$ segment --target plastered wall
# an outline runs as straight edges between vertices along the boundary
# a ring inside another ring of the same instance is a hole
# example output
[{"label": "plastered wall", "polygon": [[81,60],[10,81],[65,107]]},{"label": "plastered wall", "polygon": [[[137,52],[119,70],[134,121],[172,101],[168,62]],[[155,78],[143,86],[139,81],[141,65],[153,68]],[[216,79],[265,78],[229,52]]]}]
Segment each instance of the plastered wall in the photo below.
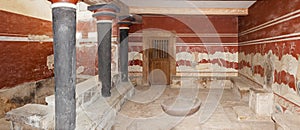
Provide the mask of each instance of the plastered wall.
[{"label": "plastered wall", "polygon": [[149,15],[144,15],[142,24],[134,25],[130,27],[129,44],[129,71],[132,73],[142,73],[143,55],[142,57],[143,49],[143,36],[142,31],[152,29],[173,32],[176,36],[176,41],[174,49],[176,50],[176,54],[174,58],[176,59],[176,71],[178,75],[183,74],[203,72],[222,72],[237,73],[238,63],[238,38],[237,31],[238,33],[237,17],[233,16],[171,16]]},{"label": "plastered wall", "polygon": [[300,50],[300,14],[299,16],[300,8],[300,0],[273,0],[271,1],[257,1],[249,10],[249,16],[239,17],[239,73],[257,82],[270,91],[274,92],[275,96],[275,112],[295,113],[293,112],[300,113],[300,108],[299,86],[300,76],[299,58]]},{"label": "plastered wall", "polygon": [[22,15],[36,18],[45,20],[50,21],[52,20],[51,9],[51,3],[47,0],[1,0],[0,9],[1,10],[11,12]]},{"label": "plastered wall", "polygon": [[50,21],[48,21],[14,13],[0,10],[0,16],[1,20],[0,25],[0,64],[0,88],[8,87],[12,87],[16,85],[21,84],[26,82],[35,81],[51,77],[53,76],[53,69],[49,69],[47,65],[47,57],[53,54],[52,41],[48,39],[52,36],[52,25]]}]

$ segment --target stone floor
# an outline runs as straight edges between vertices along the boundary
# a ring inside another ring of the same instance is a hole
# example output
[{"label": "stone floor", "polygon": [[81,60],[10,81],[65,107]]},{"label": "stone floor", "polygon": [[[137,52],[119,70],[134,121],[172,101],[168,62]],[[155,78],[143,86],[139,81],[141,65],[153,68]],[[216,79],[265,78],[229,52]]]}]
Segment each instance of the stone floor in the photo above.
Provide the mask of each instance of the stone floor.
[{"label": "stone floor", "polygon": [[[113,128],[115,130],[192,130],[262,130],[274,130],[274,124],[270,117],[260,117],[255,115],[248,106],[248,102],[241,100],[240,95],[233,89],[229,87],[217,85],[211,85],[216,87],[201,88],[195,87],[171,88],[170,86],[157,85],[153,86],[139,86],[135,87],[135,95],[127,100],[130,100],[124,104],[121,110],[117,115],[117,119]],[[173,97],[181,97],[193,99],[200,99],[202,103],[199,111],[192,115],[180,117],[178,116],[171,116],[165,113],[161,108],[161,104],[164,100]],[[0,118],[0,130],[4,130],[9,129],[10,123]]]},{"label": "stone floor", "polygon": [[[114,127],[115,130],[169,130],[219,130],[271,130],[275,129],[274,124],[270,117],[257,117],[249,108],[247,102],[241,100],[237,95],[233,89],[214,88],[207,88],[203,89],[195,88],[171,88],[167,86],[154,86],[150,87],[142,86],[138,86],[136,89],[135,96],[126,102],[117,116],[117,121]],[[170,116],[163,111],[160,104],[164,100],[171,97],[184,97],[201,99],[202,103],[199,111],[192,115],[186,117]]]}]

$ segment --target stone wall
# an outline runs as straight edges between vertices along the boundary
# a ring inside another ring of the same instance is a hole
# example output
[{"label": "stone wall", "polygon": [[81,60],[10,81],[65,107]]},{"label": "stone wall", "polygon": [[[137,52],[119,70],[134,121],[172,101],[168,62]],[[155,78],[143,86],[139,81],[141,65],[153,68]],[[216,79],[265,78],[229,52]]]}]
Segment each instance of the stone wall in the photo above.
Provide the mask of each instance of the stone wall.
[{"label": "stone wall", "polygon": [[239,73],[257,82],[270,91],[274,91],[275,106],[277,112],[294,113],[300,113],[300,107],[299,84],[300,78],[300,63],[299,59],[300,49],[300,37],[299,33],[300,29],[299,15],[300,9],[300,0],[290,0],[286,1],[278,0],[273,0],[271,1],[257,1],[249,10],[249,16],[239,17]]},{"label": "stone wall", "polygon": [[0,92],[0,118],[2,118],[6,112],[7,112],[18,107],[20,107],[28,103],[46,104],[45,100],[45,96],[46,97],[54,93],[54,78],[50,78],[41,80],[38,81],[30,82],[15,86],[14,88],[6,89],[1,89]]},{"label": "stone wall", "polygon": [[8,88],[20,84],[27,82],[35,81],[51,77],[53,76],[53,69],[49,69],[47,65],[47,57],[53,54],[52,43],[50,38],[52,35],[52,27],[50,21],[43,20],[14,13],[0,10],[0,16],[3,20],[0,24],[0,63],[0,81],[1,83],[0,88]]},{"label": "stone wall", "polygon": [[[50,10],[50,5],[48,2],[40,5],[40,7],[49,7],[43,11],[35,13],[31,11],[35,8],[35,2],[31,1],[30,4],[22,6],[23,1],[18,0],[13,3],[9,1],[5,1],[0,7],[0,50],[0,99],[0,118],[4,117],[4,114],[12,109],[23,106],[28,103],[32,103],[45,104],[45,97],[54,93],[53,64],[53,46],[51,36],[52,38],[52,25],[51,21],[48,21],[48,15],[41,15]],[[23,8],[15,8],[21,6]],[[31,9],[24,11],[29,8]]]}]

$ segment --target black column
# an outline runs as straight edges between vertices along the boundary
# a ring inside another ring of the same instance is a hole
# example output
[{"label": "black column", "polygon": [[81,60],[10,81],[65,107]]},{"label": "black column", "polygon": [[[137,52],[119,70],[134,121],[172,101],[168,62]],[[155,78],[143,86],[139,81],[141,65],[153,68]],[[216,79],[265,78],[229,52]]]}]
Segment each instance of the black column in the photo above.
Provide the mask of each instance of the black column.
[{"label": "black column", "polygon": [[120,28],[120,42],[121,40],[119,56],[120,58],[120,65],[121,77],[121,81],[124,82],[128,82],[128,36],[129,28]]},{"label": "black column", "polygon": [[76,9],[69,7],[55,7],[52,9],[53,21],[54,43],[54,57],[55,89],[55,130],[71,130],[75,129],[76,117],[76,108],[75,95],[76,73],[76,51],[75,46],[76,40],[75,42],[76,24]]},{"label": "black column", "polygon": [[111,39],[112,23],[108,22],[101,22],[101,21],[97,23],[98,42],[98,71],[99,79],[102,83],[102,88],[101,92],[103,97],[107,97],[111,96],[111,91],[110,93],[111,87]]},{"label": "black column", "polygon": [[112,4],[102,4],[98,5],[92,5],[88,7],[88,10],[95,12],[93,15],[97,20],[97,24],[98,44],[98,72],[99,80],[102,84],[101,93],[103,97],[107,97],[111,96],[111,91],[110,93],[111,87],[111,47],[112,27],[112,20],[116,17],[116,13],[120,12],[120,10],[116,5]]}]

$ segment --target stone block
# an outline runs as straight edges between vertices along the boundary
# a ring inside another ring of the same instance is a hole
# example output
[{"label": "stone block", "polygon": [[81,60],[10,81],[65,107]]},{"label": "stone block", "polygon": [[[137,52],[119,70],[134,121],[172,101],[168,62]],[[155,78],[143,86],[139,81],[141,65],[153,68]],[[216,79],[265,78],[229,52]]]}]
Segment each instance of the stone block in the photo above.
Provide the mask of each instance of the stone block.
[{"label": "stone block", "polygon": [[7,113],[5,118],[8,120],[12,121],[12,127],[16,129],[23,128],[27,128],[31,127],[32,129],[35,128],[48,129],[53,128],[53,124],[52,124],[54,120],[53,110],[49,109],[50,108],[45,105],[35,104],[28,104],[24,106],[13,110]]},{"label": "stone block", "polygon": [[0,118],[3,118],[5,115],[5,113],[11,110],[29,103],[40,104],[45,104],[45,97],[46,97],[54,93],[54,78],[46,78],[48,79],[43,79],[38,81],[30,82],[29,82],[15,86],[12,88],[5,88],[0,90],[0,106],[3,106],[1,107],[0,108]]},{"label": "stone block", "polygon": [[273,105],[274,99],[273,101],[274,95],[274,94],[263,89],[258,89],[250,88],[249,106],[257,115],[264,116],[271,116],[271,115],[273,112]]}]

